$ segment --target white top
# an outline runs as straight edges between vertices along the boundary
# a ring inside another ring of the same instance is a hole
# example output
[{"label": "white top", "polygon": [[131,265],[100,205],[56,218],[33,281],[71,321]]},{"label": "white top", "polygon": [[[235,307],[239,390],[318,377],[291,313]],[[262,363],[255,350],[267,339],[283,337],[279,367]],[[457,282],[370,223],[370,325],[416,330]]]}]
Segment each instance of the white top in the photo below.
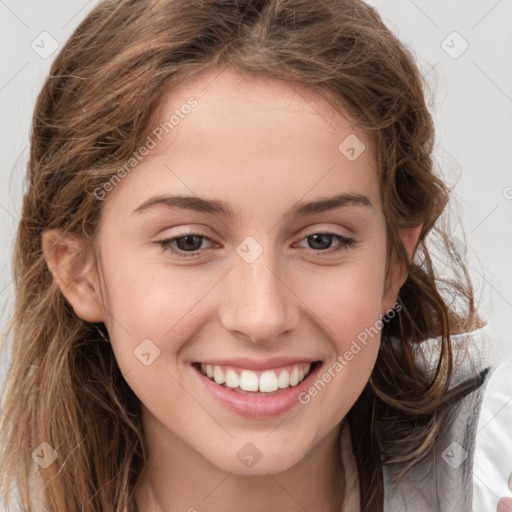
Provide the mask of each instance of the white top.
[{"label": "white top", "polygon": [[[383,465],[384,498],[384,512],[496,512],[498,502],[501,498],[512,495],[512,361],[499,361],[501,355],[496,334],[490,327],[486,326],[473,332],[452,336],[454,348],[454,366],[459,367],[453,378],[452,387],[488,368],[488,372],[482,386],[467,395],[454,406],[454,422],[442,432],[435,448],[429,456],[406,473],[403,484],[397,488],[392,484],[392,475],[401,468]],[[356,462],[352,451],[348,449],[350,441],[348,429],[344,428],[341,437],[342,457],[346,470],[348,502],[342,512],[359,512],[360,508]],[[424,341],[419,348],[426,367],[434,370],[440,341],[436,338]]]},{"label": "white top", "polygon": [[[489,325],[470,333],[456,335],[452,337],[459,352],[467,347],[469,357],[465,357],[461,368],[454,377],[454,384],[458,383],[466,377],[468,371],[490,367],[490,374],[486,380],[480,401],[474,404],[478,408],[477,420],[473,434],[474,438],[474,450],[472,466],[472,512],[496,512],[498,501],[504,497],[512,497],[512,359],[504,359],[497,333]],[[426,341],[430,348],[435,349],[436,339]]]},{"label": "white top", "polygon": [[503,497],[512,497],[512,359],[499,365],[492,374],[486,387],[477,428],[473,478],[473,512],[496,512],[498,500]]}]

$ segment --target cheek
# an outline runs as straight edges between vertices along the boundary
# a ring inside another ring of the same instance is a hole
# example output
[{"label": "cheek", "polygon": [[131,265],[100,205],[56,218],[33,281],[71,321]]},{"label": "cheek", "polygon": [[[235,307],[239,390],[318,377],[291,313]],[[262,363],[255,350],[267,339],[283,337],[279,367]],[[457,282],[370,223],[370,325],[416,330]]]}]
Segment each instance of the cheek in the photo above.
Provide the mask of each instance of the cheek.
[{"label": "cheek", "polygon": [[326,273],[324,269],[317,273],[316,279],[307,279],[308,283],[302,280],[304,293],[309,282],[309,299],[305,298],[304,302],[313,304],[311,310],[317,320],[317,324],[329,338],[331,346],[334,350],[326,364],[324,377],[333,393],[326,394],[321,400],[346,400],[349,396],[355,401],[368,381],[376,361],[380,344],[381,313],[382,295],[384,284],[384,263],[369,266],[360,261],[337,268],[330,273]]},{"label": "cheek", "polygon": [[313,278],[302,281],[303,294],[308,294],[310,302],[315,313],[325,324],[330,330],[331,334],[338,334],[341,347],[349,339],[355,338],[362,330],[375,324],[380,317],[384,284],[384,270],[381,265],[367,266],[360,261],[345,265],[330,272],[326,272],[324,268]]},{"label": "cheek", "polygon": [[[122,266],[112,267],[107,280],[111,343],[118,365],[128,384],[141,401],[155,413],[159,411],[174,411],[187,405],[187,397],[179,383],[183,380],[183,367],[177,363],[180,352],[204,325],[204,311],[200,308],[201,300],[215,284],[219,277],[183,269],[173,271],[167,266],[124,262]],[[168,397],[173,396],[173,408],[169,408]]]},{"label": "cheek", "polygon": [[167,265],[136,261],[130,262],[125,261],[122,266],[110,266],[107,272],[107,304],[110,320],[109,330],[113,344],[123,351],[131,353],[144,339],[149,339],[164,351],[172,354],[177,352],[185,341],[193,337],[194,330],[200,328],[199,317],[201,313],[201,302],[209,290],[213,289],[218,279],[218,275],[190,268],[172,269]]}]

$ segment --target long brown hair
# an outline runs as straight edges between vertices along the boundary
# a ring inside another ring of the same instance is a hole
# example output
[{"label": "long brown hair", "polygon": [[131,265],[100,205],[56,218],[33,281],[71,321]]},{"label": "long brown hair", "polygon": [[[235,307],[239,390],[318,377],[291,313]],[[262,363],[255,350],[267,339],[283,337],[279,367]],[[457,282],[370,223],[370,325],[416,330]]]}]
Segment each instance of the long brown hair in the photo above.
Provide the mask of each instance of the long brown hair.
[{"label": "long brown hair", "polygon": [[[26,189],[14,256],[16,303],[10,330],[13,341],[13,357],[3,398],[1,476],[6,507],[11,484],[16,485],[23,511],[34,512],[38,492],[47,512],[135,512],[133,489],[145,462],[140,416],[140,403],[123,378],[109,345],[102,342],[97,327],[77,317],[50,274],[41,251],[42,232],[53,227],[94,240],[102,204],[94,195],[143,142],[152,128],[152,118],[168,90],[205,72],[229,66],[249,76],[263,76],[314,89],[370,134],[375,146],[388,232],[388,258],[402,258],[409,275],[399,294],[400,313],[383,325],[381,350],[369,382],[348,415],[350,424],[359,425],[351,432],[359,471],[362,511],[369,512],[382,504],[382,463],[404,465],[404,470],[427,455],[447,420],[445,404],[478,385],[479,381],[465,383],[460,390],[448,391],[454,368],[450,332],[473,329],[477,318],[467,272],[447,232],[438,221],[449,199],[449,191],[435,173],[432,155],[435,129],[424,99],[424,82],[411,53],[386,27],[375,10],[358,0],[115,0],[101,2],[79,26],[58,55],[37,100],[33,120]],[[456,280],[442,281],[436,276],[426,237],[436,229],[457,272]],[[415,349],[422,340],[440,336],[438,365],[431,376],[418,363]],[[417,256],[409,263],[398,236],[398,229],[422,226]],[[43,471],[35,465],[30,454],[44,441],[59,453],[56,462]],[[462,314],[449,309],[445,291],[449,290],[464,306]]]}]

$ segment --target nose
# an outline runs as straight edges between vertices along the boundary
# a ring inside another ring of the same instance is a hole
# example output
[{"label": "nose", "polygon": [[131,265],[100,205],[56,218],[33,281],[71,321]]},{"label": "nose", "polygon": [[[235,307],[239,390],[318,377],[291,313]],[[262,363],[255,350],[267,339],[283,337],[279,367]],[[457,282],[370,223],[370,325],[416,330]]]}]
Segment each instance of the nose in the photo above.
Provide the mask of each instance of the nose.
[{"label": "nose", "polygon": [[225,329],[240,336],[244,336],[259,344],[268,344],[278,339],[280,335],[294,330],[298,324],[300,316],[299,306],[300,302],[291,289],[287,285],[284,273],[271,254],[264,251],[255,261],[249,263],[240,258],[235,258],[235,267],[229,274],[227,285],[222,294],[222,304],[220,308],[220,319]]}]

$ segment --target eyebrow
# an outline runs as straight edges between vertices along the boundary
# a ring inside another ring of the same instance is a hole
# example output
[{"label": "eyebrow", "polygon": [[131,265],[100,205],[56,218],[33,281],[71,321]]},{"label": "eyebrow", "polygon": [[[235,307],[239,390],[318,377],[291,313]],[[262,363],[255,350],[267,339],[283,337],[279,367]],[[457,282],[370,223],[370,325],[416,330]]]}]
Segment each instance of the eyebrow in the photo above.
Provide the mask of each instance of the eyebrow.
[{"label": "eyebrow", "polygon": [[[165,206],[171,208],[177,208],[191,210],[204,213],[222,215],[231,218],[235,216],[234,210],[224,202],[216,200],[202,198],[195,196],[186,196],[182,195],[170,196],[165,195],[152,197],[143,203],[131,213],[140,214],[156,206]],[[334,196],[318,199],[313,201],[296,203],[286,215],[300,217],[322,212],[329,211],[337,208],[351,206],[356,206],[373,208],[370,200],[366,195],[355,193],[342,193]]]}]

